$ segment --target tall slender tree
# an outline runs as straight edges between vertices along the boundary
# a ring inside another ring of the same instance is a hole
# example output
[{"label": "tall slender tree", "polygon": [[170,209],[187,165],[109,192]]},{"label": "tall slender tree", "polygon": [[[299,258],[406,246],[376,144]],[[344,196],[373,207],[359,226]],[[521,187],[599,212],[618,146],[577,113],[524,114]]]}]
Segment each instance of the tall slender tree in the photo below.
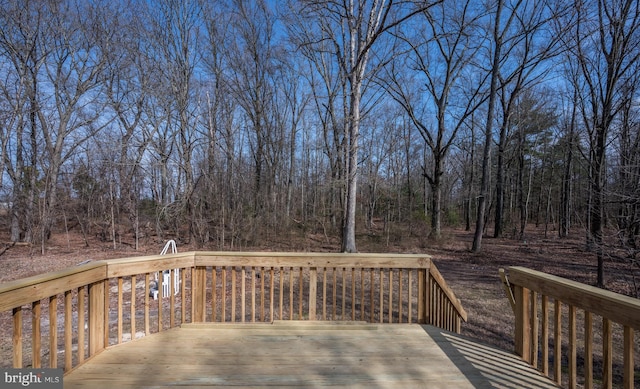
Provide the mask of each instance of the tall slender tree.
[{"label": "tall slender tree", "polygon": [[605,257],[604,238],[607,171],[606,159],[610,133],[615,121],[628,100],[637,97],[628,94],[627,83],[634,78],[640,56],[640,3],[636,0],[596,0],[594,1],[578,1],[575,14],[576,22],[568,41],[570,50],[578,64],[579,73],[576,85],[579,91],[578,99],[583,123],[588,133],[590,180],[590,194],[588,240],[595,250],[597,262],[597,286],[605,287]]},{"label": "tall slender tree", "polygon": [[169,0],[162,0],[157,2],[151,11],[154,31],[156,39],[155,51],[160,62],[161,75],[168,85],[165,91],[170,98],[164,102],[172,104],[167,107],[175,127],[176,150],[179,154],[179,175],[184,183],[178,201],[181,216],[180,220],[186,220],[189,226],[189,239],[195,239],[195,226],[196,216],[193,195],[196,183],[195,167],[193,162],[195,143],[196,110],[194,84],[195,70],[200,59],[198,44],[200,37],[199,25],[201,9],[200,1],[192,0],[183,1]]},{"label": "tall slender tree", "polygon": [[365,85],[375,67],[370,63],[374,47],[376,59],[384,58],[388,53],[382,52],[383,46],[377,45],[386,32],[397,27],[414,16],[427,11],[433,4],[442,2],[402,2],[396,3],[392,0],[351,0],[341,3],[323,2],[312,0],[302,2],[302,8],[298,11],[310,20],[314,20],[319,27],[314,31],[318,36],[309,36],[306,44],[312,45],[317,42],[330,41],[334,58],[346,80],[345,106],[346,110],[345,130],[347,142],[346,175],[347,186],[342,235],[342,252],[356,252],[355,229],[358,170],[358,158],[362,97]]},{"label": "tall slender tree", "polygon": [[[482,16],[470,1],[449,1],[431,8],[424,19],[414,19],[416,29],[408,29],[399,33],[406,56],[396,55],[387,73],[388,91],[406,112],[412,123],[418,130],[432,156],[432,169],[425,168],[423,173],[429,184],[431,191],[431,234],[438,239],[441,233],[443,179],[447,155],[457,139],[457,134],[471,115],[483,101],[481,94],[482,81],[471,84],[463,77],[482,46],[477,38],[478,22]],[[436,122],[435,126],[431,125],[431,111],[435,112]]]},{"label": "tall slender tree", "polygon": [[496,181],[496,196],[494,237],[501,237],[504,229],[505,169],[505,155],[510,137],[508,133],[517,102],[524,92],[545,79],[551,67],[547,66],[562,50],[561,40],[566,28],[557,31],[553,29],[553,23],[567,12],[568,4],[563,1],[527,1],[512,11],[516,14],[513,27],[503,38],[505,57],[500,59],[500,63],[498,75],[499,81],[500,110],[501,116],[497,148]]}]

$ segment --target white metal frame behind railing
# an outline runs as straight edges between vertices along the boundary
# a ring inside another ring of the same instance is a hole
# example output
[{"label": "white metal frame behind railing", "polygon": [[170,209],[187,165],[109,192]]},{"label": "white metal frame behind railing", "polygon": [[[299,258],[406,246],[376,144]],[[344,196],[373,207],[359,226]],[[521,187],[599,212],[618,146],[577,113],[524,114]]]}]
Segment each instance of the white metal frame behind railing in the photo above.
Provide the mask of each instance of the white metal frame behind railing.
[{"label": "white metal frame behind railing", "polygon": [[[170,296],[170,284],[171,270],[163,270],[162,273],[162,297],[166,297]],[[172,254],[177,254],[177,248],[175,240],[168,240],[159,255],[165,255],[170,252]],[[174,269],[174,295],[177,295],[178,293],[180,282],[180,269]],[[152,291],[154,300],[158,299],[159,287]],[[155,275],[156,286],[158,282],[158,272]]]}]

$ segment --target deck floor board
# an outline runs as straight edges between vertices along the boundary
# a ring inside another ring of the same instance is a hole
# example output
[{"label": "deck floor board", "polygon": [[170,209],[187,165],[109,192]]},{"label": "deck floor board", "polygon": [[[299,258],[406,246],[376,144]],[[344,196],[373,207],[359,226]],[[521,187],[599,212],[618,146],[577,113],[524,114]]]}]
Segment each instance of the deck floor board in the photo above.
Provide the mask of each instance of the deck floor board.
[{"label": "deck floor board", "polygon": [[109,348],[65,376],[64,388],[161,388],[178,387],[201,388],[224,387],[286,387],[315,388],[319,387],[384,388],[557,388],[554,384],[515,356],[507,352],[471,341],[467,338],[432,327],[413,324],[373,325],[365,324],[290,322],[277,322],[273,324],[231,324],[188,325]]}]

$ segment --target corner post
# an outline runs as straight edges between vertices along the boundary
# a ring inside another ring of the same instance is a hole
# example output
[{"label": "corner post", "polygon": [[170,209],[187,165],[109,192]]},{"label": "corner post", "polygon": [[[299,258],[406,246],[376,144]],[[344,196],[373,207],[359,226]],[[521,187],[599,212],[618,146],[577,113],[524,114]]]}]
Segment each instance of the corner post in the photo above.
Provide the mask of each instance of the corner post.
[{"label": "corner post", "polygon": [[[92,356],[105,349],[105,331],[106,309],[105,305],[106,287],[106,281],[102,280],[89,285],[89,307],[88,318],[89,340],[89,355]],[[79,329],[81,332],[83,329]]]},{"label": "corner post", "polygon": [[206,310],[206,267],[196,266],[194,269],[195,274],[194,277],[193,300],[194,305],[193,310],[193,322],[205,322]]},{"label": "corner post", "polygon": [[515,347],[515,352],[524,359],[527,363],[532,364],[531,349],[532,345],[531,324],[531,306],[530,290],[518,285],[514,285],[515,311],[515,335],[514,339]]}]

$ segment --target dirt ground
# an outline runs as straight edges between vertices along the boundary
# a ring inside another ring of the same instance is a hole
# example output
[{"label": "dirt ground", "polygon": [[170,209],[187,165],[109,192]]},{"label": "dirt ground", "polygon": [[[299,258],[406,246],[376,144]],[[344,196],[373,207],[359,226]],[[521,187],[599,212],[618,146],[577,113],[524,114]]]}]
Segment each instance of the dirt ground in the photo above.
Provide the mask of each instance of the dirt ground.
[{"label": "dirt ground", "polygon": [[[433,256],[435,264],[461,301],[468,314],[469,320],[463,324],[463,334],[509,351],[513,351],[514,317],[501,285],[497,269],[512,266],[523,266],[571,279],[591,285],[595,284],[595,255],[585,250],[584,231],[576,230],[570,238],[559,239],[553,230],[546,238],[542,229],[538,230],[531,226],[526,241],[484,237],[482,253],[475,254],[470,252],[473,233],[458,229],[447,229],[442,238],[436,241],[425,240],[419,236],[404,238],[399,242],[388,244],[389,241],[372,235],[362,235],[358,240],[360,252],[385,252],[426,253]],[[163,245],[161,241],[146,241],[138,251],[134,250],[131,244],[120,244],[118,249],[114,249],[111,242],[90,241],[87,248],[80,235],[73,234],[59,234],[53,236],[47,247],[46,255],[40,255],[40,248],[0,245],[0,283],[64,268],[86,261],[118,258],[160,253]],[[242,250],[291,251],[338,251],[338,242],[329,240],[324,236],[308,235],[304,237],[280,237],[259,247],[243,247]],[[636,278],[640,279],[640,268],[630,262],[612,259],[606,263],[607,284],[610,290],[636,297],[639,291]],[[190,251],[196,248],[178,245],[178,251]],[[0,331],[4,338],[11,330],[3,327]]]}]

